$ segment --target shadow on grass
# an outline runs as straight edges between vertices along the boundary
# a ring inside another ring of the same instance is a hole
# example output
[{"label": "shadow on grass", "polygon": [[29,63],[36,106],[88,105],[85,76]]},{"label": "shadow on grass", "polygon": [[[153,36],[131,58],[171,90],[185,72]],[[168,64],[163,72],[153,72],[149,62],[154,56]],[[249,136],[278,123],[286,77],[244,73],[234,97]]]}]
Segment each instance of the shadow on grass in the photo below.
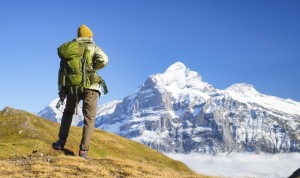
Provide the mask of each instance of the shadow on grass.
[{"label": "shadow on grass", "polygon": [[63,148],[61,151],[64,152],[65,155],[70,156],[76,156],[74,152],[75,151],[72,151],[68,149]]}]

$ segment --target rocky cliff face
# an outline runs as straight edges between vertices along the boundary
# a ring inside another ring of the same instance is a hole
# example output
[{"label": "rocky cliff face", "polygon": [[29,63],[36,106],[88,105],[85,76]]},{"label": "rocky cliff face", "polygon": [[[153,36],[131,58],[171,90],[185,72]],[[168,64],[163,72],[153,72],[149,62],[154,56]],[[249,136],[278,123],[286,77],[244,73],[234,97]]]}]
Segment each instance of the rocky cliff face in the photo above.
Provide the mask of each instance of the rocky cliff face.
[{"label": "rocky cliff face", "polygon": [[[238,151],[241,152],[245,151],[268,152],[274,153],[279,152],[300,152],[300,141],[299,137],[300,133],[300,103],[289,99],[285,100],[277,97],[264,95],[255,90],[254,86],[247,84],[235,84],[224,90],[219,90],[202,80],[200,75],[196,72],[189,69],[182,63],[178,62],[169,67],[164,73],[149,76],[145,83],[134,93],[126,97],[121,101],[110,104],[110,111],[105,114],[99,114],[96,121],[96,127],[102,129],[109,131],[142,143],[163,152],[179,152],[183,153],[196,152],[209,153]],[[102,110],[109,110],[106,106],[102,106]]]}]

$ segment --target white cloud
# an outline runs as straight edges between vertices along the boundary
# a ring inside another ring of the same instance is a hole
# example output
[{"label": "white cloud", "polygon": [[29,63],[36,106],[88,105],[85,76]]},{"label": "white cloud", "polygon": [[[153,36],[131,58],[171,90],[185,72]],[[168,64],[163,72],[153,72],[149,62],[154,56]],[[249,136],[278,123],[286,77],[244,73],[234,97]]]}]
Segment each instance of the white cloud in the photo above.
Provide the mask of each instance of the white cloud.
[{"label": "white cloud", "polygon": [[291,175],[294,171],[300,168],[300,154],[298,153],[274,154],[276,155],[267,154],[233,153],[228,155],[224,154],[218,154],[215,156],[204,154],[193,153],[191,154],[165,154],[172,158],[183,162],[193,170],[198,173],[214,176],[228,176],[236,178],[242,177],[269,178],[278,178],[287,177]]}]

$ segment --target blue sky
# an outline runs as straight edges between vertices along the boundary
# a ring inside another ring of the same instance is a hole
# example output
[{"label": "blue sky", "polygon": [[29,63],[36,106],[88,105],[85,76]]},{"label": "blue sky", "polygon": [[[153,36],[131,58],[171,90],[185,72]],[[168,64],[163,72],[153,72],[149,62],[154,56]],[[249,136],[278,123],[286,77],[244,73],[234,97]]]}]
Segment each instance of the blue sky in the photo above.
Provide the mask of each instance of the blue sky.
[{"label": "blue sky", "polygon": [[95,42],[100,45],[110,58],[108,66],[99,72],[107,82],[110,92],[99,100],[99,105],[114,99],[121,99],[136,90],[146,79],[149,75],[162,72],[169,66],[178,61],[185,63],[187,67],[198,72],[204,80],[219,89],[224,89],[235,83],[243,82],[252,84],[261,93],[300,101],[300,85],[299,81],[300,69],[300,1],[294,0],[283,1],[269,0],[227,0],[142,0],[116,0],[60,1],[56,0],[42,1],[29,0],[25,1],[0,1],[0,11],[1,67],[0,74],[1,78],[0,107],[9,106],[34,112],[41,110],[52,100],[57,97],[57,74],[59,63],[56,49],[59,45],[76,37],[77,29],[81,24],[85,24],[93,30]]}]

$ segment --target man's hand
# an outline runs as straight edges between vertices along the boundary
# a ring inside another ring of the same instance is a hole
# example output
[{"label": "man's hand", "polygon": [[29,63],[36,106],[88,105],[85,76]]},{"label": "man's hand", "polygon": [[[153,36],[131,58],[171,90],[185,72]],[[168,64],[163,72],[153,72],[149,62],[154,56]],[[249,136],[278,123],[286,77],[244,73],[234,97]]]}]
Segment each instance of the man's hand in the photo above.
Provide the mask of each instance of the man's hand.
[{"label": "man's hand", "polygon": [[61,99],[57,102],[56,107],[58,110],[62,104],[63,106],[64,104],[64,100],[61,100]]}]

